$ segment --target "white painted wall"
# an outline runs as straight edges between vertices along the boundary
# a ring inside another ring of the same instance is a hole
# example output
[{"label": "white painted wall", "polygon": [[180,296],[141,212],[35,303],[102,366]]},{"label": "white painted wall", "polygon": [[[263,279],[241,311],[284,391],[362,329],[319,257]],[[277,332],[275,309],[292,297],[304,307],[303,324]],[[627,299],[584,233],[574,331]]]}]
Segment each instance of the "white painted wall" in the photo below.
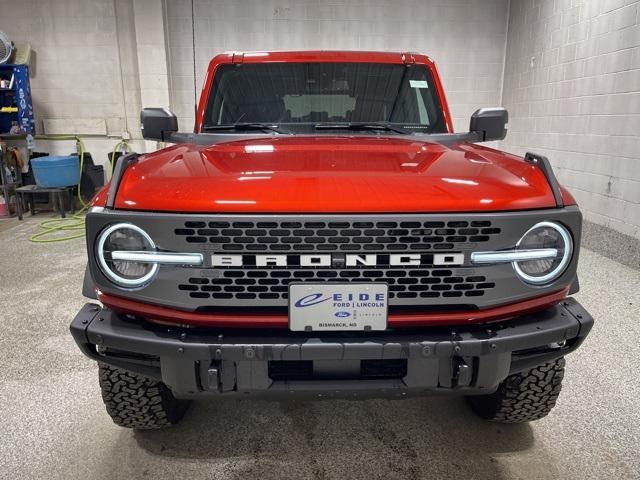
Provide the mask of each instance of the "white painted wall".
[{"label": "white painted wall", "polygon": [[531,150],[548,156],[559,179],[574,195],[587,219],[640,239],[640,25],[639,2],[626,0],[511,0],[505,70],[503,104],[510,112],[510,130],[501,147],[519,155]]},{"label": "white painted wall", "polygon": [[208,63],[213,56],[224,51],[331,49],[346,50],[415,51],[427,54],[436,61],[446,89],[456,130],[467,130],[470,115],[476,108],[499,105],[506,33],[507,0],[433,0],[411,1],[371,0],[194,0],[195,29],[192,29],[192,0],[165,0],[167,17],[170,73],[172,92],[172,108],[179,117],[182,129],[192,128],[194,120],[193,35],[195,30],[196,75],[199,92]]},{"label": "white painted wall", "polygon": [[[110,152],[125,131],[139,139],[140,86],[137,63],[135,30],[132,0],[0,0],[0,27],[15,43],[30,42],[35,53],[32,63],[31,87],[35,113],[37,133],[77,133],[92,125],[103,124],[103,134],[84,137],[85,143],[96,163],[105,163]],[[74,142],[53,142],[37,140],[37,150],[60,154],[75,151]],[[44,120],[54,120],[60,129],[44,132]],[[140,141],[133,143],[134,148],[141,149]]]}]

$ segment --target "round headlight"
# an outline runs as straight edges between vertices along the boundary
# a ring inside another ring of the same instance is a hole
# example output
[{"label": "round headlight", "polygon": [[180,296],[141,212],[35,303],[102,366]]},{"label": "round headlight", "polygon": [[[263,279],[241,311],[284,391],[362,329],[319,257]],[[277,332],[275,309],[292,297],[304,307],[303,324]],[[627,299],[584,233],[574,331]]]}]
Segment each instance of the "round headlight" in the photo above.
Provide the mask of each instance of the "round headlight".
[{"label": "round headlight", "polygon": [[555,257],[532,260],[517,261],[513,263],[513,267],[518,275],[526,282],[538,285],[549,283],[557,278],[563,273],[570,261],[572,253],[572,239],[568,231],[562,225],[552,222],[540,222],[527,231],[522,237],[517,244],[516,250],[555,249],[557,253]]},{"label": "round headlight", "polygon": [[142,286],[154,277],[158,269],[158,264],[116,259],[113,258],[113,252],[136,252],[155,251],[156,247],[153,241],[145,231],[135,225],[127,223],[118,223],[107,228],[100,234],[97,246],[97,254],[100,266],[104,274],[112,281],[121,287],[133,288]]}]

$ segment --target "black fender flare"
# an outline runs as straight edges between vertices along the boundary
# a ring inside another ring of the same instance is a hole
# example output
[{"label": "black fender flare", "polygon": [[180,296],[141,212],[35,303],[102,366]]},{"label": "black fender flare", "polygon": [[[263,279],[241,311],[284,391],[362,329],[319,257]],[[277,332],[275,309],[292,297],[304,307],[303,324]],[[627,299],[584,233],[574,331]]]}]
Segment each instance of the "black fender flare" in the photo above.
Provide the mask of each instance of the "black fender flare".
[{"label": "black fender flare", "polygon": [[83,283],[82,292],[83,296],[91,299],[98,300],[95,290],[95,285],[93,280],[91,274],[88,263],[87,263],[84,276]]}]

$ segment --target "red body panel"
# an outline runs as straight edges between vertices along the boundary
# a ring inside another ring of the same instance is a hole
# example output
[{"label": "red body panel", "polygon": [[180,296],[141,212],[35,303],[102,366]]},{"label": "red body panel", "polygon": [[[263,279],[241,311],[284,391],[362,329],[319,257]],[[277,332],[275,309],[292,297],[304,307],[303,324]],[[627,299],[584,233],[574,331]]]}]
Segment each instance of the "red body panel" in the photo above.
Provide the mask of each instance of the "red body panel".
[{"label": "red body panel", "polygon": [[90,202],[90,206],[105,207],[107,199],[107,195],[110,184],[110,181],[98,191],[95,195]]},{"label": "red body panel", "polygon": [[[556,204],[546,178],[538,168],[513,155],[477,145],[464,143],[447,145],[389,135],[309,135],[257,137],[205,147],[183,144],[141,156],[123,175],[115,201],[116,209],[192,213],[315,213],[319,214],[354,213],[481,212],[553,208]],[[447,131],[453,133],[450,113],[436,67],[428,57],[416,54],[365,52],[316,52],[277,52],[229,53],[216,56],[209,65],[197,112],[195,132],[199,132],[216,68],[222,64],[260,62],[339,62],[416,63],[431,69],[444,114]],[[147,317],[151,320],[197,326],[286,328],[288,318],[283,315],[228,315],[193,313],[137,302],[98,292],[100,301],[114,309]],[[389,317],[389,326],[396,327],[464,324],[496,321],[543,308],[562,300],[568,293],[568,288],[549,295],[481,311],[463,312],[394,314]],[[94,205],[105,206],[107,194],[106,186],[93,200]],[[570,193],[562,187],[563,201],[568,205],[576,203]]]},{"label": "red body panel", "polygon": [[405,140],[400,137],[290,136],[275,136],[268,139],[251,139],[215,145],[207,148],[190,145],[180,145],[144,156],[124,174],[116,200],[116,209],[185,212],[283,213],[457,212],[499,211],[549,208],[555,205],[551,190],[541,170],[517,157],[468,143],[447,147],[440,144]]}]

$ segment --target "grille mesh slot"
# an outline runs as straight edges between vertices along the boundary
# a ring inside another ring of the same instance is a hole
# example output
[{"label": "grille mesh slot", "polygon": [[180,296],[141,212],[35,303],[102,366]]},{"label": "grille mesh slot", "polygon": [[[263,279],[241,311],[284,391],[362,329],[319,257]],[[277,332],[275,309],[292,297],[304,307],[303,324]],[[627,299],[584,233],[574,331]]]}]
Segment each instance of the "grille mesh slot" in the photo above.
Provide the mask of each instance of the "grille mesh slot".
[{"label": "grille mesh slot", "polygon": [[356,283],[383,282],[388,284],[390,298],[426,299],[431,298],[460,298],[484,296],[486,291],[495,287],[495,283],[489,281],[483,276],[456,276],[452,270],[438,269],[401,270],[397,269],[382,270],[362,269],[292,269],[248,270],[226,269],[216,278],[190,277],[187,284],[178,284],[179,291],[193,298],[287,300],[289,284],[303,281],[320,282],[352,282]]},{"label": "grille mesh slot", "polygon": [[213,244],[218,251],[223,252],[365,252],[432,251],[448,251],[460,248],[464,245],[488,242],[492,237],[501,234],[501,229],[492,226],[490,221],[461,221],[399,221],[357,221],[349,222],[299,221],[239,222],[214,221],[208,222],[185,221],[183,227],[175,228],[173,233],[188,243],[201,244]]}]

